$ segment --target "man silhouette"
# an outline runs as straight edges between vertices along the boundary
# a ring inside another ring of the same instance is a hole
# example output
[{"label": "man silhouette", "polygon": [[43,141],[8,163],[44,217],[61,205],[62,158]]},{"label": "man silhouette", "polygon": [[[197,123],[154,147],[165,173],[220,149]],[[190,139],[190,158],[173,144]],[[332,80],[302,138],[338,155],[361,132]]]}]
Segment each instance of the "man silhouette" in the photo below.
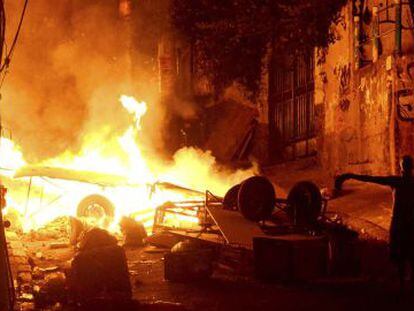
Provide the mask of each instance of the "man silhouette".
[{"label": "man silhouette", "polygon": [[390,252],[390,258],[398,266],[401,288],[404,289],[404,278],[407,264],[411,265],[411,282],[414,290],[414,190],[413,163],[413,159],[410,155],[405,155],[400,162],[401,176],[377,176],[350,174],[343,174],[337,177],[335,181],[335,189],[340,190],[344,182],[349,179],[389,186],[393,189],[393,208],[390,229],[390,236],[389,240]]}]

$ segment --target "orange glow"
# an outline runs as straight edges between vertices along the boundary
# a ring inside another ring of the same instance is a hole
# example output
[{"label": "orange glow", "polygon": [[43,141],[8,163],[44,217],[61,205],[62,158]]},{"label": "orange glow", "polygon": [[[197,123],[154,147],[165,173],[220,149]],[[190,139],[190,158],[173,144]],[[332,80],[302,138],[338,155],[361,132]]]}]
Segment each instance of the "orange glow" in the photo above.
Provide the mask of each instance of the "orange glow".
[{"label": "orange glow", "polygon": [[[148,105],[144,102],[140,102],[131,96],[122,95],[119,100],[121,105],[134,121],[121,135],[104,135],[100,133],[86,133],[83,137],[82,149],[76,154],[67,152],[57,157],[39,164],[43,166],[57,167],[80,171],[91,171],[101,173],[112,174],[125,177],[127,183],[114,186],[105,186],[77,181],[56,179],[50,180],[38,177],[33,177],[31,183],[31,191],[29,200],[26,204],[27,189],[10,189],[8,210],[12,209],[20,214],[23,218],[22,224],[25,231],[39,228],[55,218],[61,216],[76,216],[78,204],[86,197],[90,195],[100,195],[108,199],[114,207],[115,215],[109,229],[114,231],[118,230],[118,224],[121,216],[131,216],[144,223],[145,227],[150,228],[153,224],[155,208],[167,202],[204,199],[203,194],[194,194],[157,187],[155,182],[162,181],[201,191],[209,190],[218,195],[223,195],[233,185],[253,174],[254,170],[231,172],[222,172],[216,168],[215,160],[211,153],[192,148],[183,148],[175,154],[173,163],[164,163],[155,155],[145,158],[142,153],[139,139],[142,134],[141,121],[148,109]],[[11,169],[8,175],[26,164],[20,151],[10,140],[2,139],[0,165]],[[197,222],[196,217],[179,216],[170,217],[170,221],[177,226]],[[27,186],[29,182],[29,177],[24,177]]]},{"label": "orange glow", "polygon": [[0,167],[2,175],[13,176],[15,170],[25,165],[26,164],[24,160],[21,152],[17,146],[9,139],[1,137],[0,142]]}]

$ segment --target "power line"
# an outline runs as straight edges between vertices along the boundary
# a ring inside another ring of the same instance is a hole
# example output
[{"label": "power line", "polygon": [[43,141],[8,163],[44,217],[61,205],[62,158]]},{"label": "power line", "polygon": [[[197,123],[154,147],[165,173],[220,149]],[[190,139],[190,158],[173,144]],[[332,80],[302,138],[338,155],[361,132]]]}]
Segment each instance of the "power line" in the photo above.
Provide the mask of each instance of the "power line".
[{"label": "power line", "polygon": [[4,1],[2,0],[0,0],[0,60],[4,59],[3,58],[3,53],[5,46],[5,34],[6,18],[5,14]]},{"label": "power line", "polygon": [[[25,15],[29,0],[25,0],[24,4],[20,18],[17,30],[13,40],[12,44],[8,53],[4,59],[4,63],[2,64],[0,68],[0,72],[1,72],[7,67],[8,67],[11,61],[11,58],[13,54],[21,29]],[[0,10],[2,10],[4,16],[3,20],[4,22],[4,26],[5,26],[4,2],[5,1],[0,1],[2,2],[2,7]],[[1,27],[3,32],[4,32],[5,27]],[[3,44],[1,48],[2,50],[3,48]]]}]

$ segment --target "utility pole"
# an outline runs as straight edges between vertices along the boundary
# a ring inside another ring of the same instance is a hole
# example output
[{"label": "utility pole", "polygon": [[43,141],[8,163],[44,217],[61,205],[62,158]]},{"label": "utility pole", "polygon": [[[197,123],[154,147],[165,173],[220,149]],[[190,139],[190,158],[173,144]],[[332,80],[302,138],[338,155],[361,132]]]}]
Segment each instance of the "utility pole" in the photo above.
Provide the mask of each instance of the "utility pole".
[{"label": "utility pole", "polygon": [[[12,311],[14,307],[14,290],[9,261],[6,237],[5,234],[5,223],[3,217],[3,210],[6,204],[5,202],[6,189],[0,181],[0,311]],[[5,18],[4,1],[0,0],[0,67],[3,67],[3,54],[4,50],[3,49],[5,41]],[[2,133],[2,129],[1,118],[0,119],[0,138]]]},{"label": "utility pole", "polygon": [[3,209],[5,206],[5,202],[6,188],[0,183],[0,311],[12,311],[14,303],[14,293],[13,280],[12,280],[8,253],[7,244],[5,233],[5,222],[3,218]]}]

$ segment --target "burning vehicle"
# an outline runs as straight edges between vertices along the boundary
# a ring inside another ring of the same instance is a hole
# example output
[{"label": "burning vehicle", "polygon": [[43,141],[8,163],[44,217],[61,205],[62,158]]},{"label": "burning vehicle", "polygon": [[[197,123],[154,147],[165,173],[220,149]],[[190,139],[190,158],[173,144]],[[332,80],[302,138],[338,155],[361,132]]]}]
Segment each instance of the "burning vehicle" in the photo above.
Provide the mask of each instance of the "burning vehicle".
[{"label": "burning vehicle", "polygon": [[[170,183],[158,182],[151,184],[132,184],[127,177],[123,176],[86,171],[73,170],[55,167],[26,166],[17,171],[13,178],[29,178],[26,206],[30,210],[31,188],[34,179],[39,179],[45,184],[59,190],[50,200],[45,202],[42,197],[38,198],[37,213],[44,211],[50,215],[52,209],[64,209],[65,214],[80,218],[86,218],[96,225],[107,228],[122,215],[130,216],[146,225],[147,229],[151,226],[154,216],[153,207],[149,206],[142,208],[145,199],[150,200],[156,191],[174,191],[178,193],[185,193],[189,196],[199,196],[203,194],[197,191],[178,186]],[[43,188],[40,193],[44,195]]]},{"label": "burning vehicle", "polygon": [[[82,191],[74,191],[70,192],[70,189],[62,188],[63,193],[59,195],[50,202],[46,202],[46,205],[56,208],[66,208],[69,214],[79,217],[91,217],[97,220],[101,220],[113,218],[115,214],[114,198],[110,198],[111,189],[113,192],[116,187],[127,185],[127,180],[119,176],[101,174],[93,172],[77,171],[60,168],[50,167],[24,167],[16,172],[14,178],[30,177],[29,185],[32,185],[33,178],[39,178],[54,186],[60,187],[59,181],[67,180],[83,184],[78,188]],[[65,204],[67,200],[65,200],[65,195],[71,195],[70,201],[79,203],[73,206],[69,205],[64,207],[59,205]],[[29,186],[27,198],[29,201],[31,194],[31,187]],[[40,201],[39,204],[41,210],[44,202]],[[51,179],[55,180],[52,183]]]}]

